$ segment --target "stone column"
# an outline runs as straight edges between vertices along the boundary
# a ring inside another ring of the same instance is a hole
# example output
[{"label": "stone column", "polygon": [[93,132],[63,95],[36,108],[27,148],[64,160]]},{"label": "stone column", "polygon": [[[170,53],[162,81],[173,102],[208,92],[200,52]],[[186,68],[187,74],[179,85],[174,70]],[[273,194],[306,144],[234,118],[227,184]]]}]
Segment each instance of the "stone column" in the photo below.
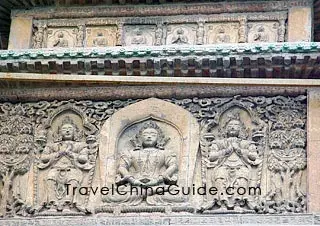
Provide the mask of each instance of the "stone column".
[{"label": "stone column", "polygon": [[31,48],[32,40],[32,18],[30,17],[14,17],[13,16],[10,30],[9,43],[8,49],[26,49]]},{"label": "stone column", "polygon": [[312,41],[312,8],[310,7],[294,7],[296,8],[292,8],[289,10],[288,21],[288,42],[299,42],[303,41],[308,42]]},{"label": "stone column", "polygon": [[320,88],[314,88],[309,90],[308,99],[308,132],[307,163],[308,179],[307,177],[308,185],[308,192],[307,196],[308,200],[308,212],[313,213],[320,212],[320,174],[319,176],[320,168],[320,163],[319,165],[320,157],[320,135],[319,137],[320,131]]}]

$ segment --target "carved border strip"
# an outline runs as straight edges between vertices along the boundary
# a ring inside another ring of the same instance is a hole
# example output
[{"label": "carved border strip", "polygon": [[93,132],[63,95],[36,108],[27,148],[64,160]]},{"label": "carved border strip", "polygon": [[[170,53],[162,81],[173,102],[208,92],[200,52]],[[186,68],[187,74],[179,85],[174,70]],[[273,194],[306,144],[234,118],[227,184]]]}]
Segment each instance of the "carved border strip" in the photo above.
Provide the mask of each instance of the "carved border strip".
[{"label": "carved border strip", "polygon": [[212,3],[190,4],[182,4],[151,6],[116,6],[108,7],[102,6],[93,8],[85,7],[70,7],[55,9],[57,8],[36,9],[27,11],[23,10],[19,10],[13,11],[12,16],[31,16],[37,19],[67,18],[103,17],[128,17],[133,16],[137,17],[142,16],[165,16],[181,14],[187,15],[194,14],[205,14],[226,13],[249,12],[279,11],[286,10],[292,7],[312,6],[313,2],[312,0],[286,0],[288,1],[249,2],[232,2]]},{"label": "carved border strip", "polygon": [[293,216],[288,214],[286,215],[252,215],[248,214],[224,215],[218,214],[220,215],[212,216],[205,215],[201,216],[182,216],[180,215],[172,217],[147,217],[143,216],[135,217],[101,217],[97,218],[91,217],[86,218],[80,217],[64,217],[59,219],[52,217],[44,219],[34,219],[2,220],[1,223],[8,225],[19,225],[32,226],[37,225],[41,226],[56,225],[61,225],[76,226],[81,225],[85,226],[100,225],[171,225],[175,224],[182,225],[236,225],[259,224],[268,225],[272,224],[287,225],[295,224],[308,225],[316,225],[320,223],[319,219],[320,216],[315,214],[298,214]]},{"label": "carved border strip", "polygon": [[[263,85],[252,84],[248,86],[244,84],[240,85],[233,84],[233,86],[227,85],[210,83],[209,85],[194,82],[194,85],[186,84],[177,84],[178,82],[174,83],[174,85],[165,85],[161,84],[155,85],[150,85],[150,77],[147,77],[149,86],[133,85],[128,85],[120,80],[116,82],[117,84],[121,83],[124,85],[106,85],[102,88],[101,81],[97,81],[100,85],[100,87],[89,87],[88,85],[81,87],[71,87],[63,86],[62,83],[57,83],[50,88],[43,88],[44,84],[31,83],[25,89],[21,88],[21,84],[19,82],[16,89],[12,84],[7,88],[0,89],[0,101],[9,101],[13,102],[26,101],[53,100],[64,100],[65,98],[74,99],[79,99],[83,96],[93,100],[99,100],[104,98],[113,100],[119,98],[146,98],[154,96],[165,98],[169,98],[173,96],[181,98],[186,97],[193,94],[199,97],[204,97],[209,95],[220,96],[238,95],[244,93],[247,95],[258,95],[262,93],[269,96],[272,95],[281,95],[283,94],[298,95],[306,93],[306,87],[300,87],[296,85],[291,87],[278,84],[275,86],[275,80],[270,79],[269,86]],[[296,84],[302,84],[300,79]],[[241,79],[241,81],[245,81],[245,79]],[[180,78],[183,80],[187,78]],[[30,89],[31,86],[35,88]],[[167,80],[169,78],[163,78]]]},{"label": "carved border strip", "polygon": [[33,25],[37,26],[46,24],[49,27],[75,27],[81,24],[90,25],[114,25],[121,24],[125,25],[129,24],[133,24],[137,25],[166,23],[170,24],[189,23],[197,23],[198,21],[207,22],[220,22],[239,21],[243,19],[247,19],[249,21],[265,21],[280,20],[287,19],[287,11],[278,11],[280,12],[268,13],[258,13],[260,14],[252,13],[246,13],[226,15],[222,15],[212,14],[208,15],[194,16],[186,17],[182,15],[180,16],[156,17],[134,18],[89,18],[80,20],[76,19],[71,20],[69,19],[35,20]]}]

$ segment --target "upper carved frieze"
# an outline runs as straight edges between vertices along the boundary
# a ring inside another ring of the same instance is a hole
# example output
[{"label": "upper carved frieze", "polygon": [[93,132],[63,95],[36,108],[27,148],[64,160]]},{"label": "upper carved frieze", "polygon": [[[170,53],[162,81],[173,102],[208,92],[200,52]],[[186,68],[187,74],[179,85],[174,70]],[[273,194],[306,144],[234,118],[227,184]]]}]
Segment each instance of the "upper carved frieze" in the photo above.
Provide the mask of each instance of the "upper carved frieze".
[{"label": "upper carved frieze", "polygon": [[221,15],[217,14],[185,17],[181,15],[162,17],[146,17],[140,18],[134,17],[130,18],[112,17],[98,18],[70,19],[34,20],[33,42],[32,47],[37,49],[46,47],[51,48],[94,47],[119,46],[127,46],[178,45],[196,45],[230,43],[243,43],[284,42],[286,37],[286,27],[287,11],[278,11],[267,13],[249,13]]}]

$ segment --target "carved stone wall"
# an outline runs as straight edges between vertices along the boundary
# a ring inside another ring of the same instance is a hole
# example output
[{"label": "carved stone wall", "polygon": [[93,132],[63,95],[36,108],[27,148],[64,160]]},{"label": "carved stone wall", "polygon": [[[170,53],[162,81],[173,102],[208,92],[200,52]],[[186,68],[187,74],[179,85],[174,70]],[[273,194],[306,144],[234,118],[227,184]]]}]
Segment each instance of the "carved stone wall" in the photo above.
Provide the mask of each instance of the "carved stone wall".
[{"label": "carved stone wall", "polygon": [[[147,5],[106,6],[90,7],[72,7],[36,8],[28,10],[15,10],[11,13],[12,21],[9,42],[9,49],[43,48],[52,47],[54,42],[65,41],[77,47],[92,47],[149,45],[190,44],[203,45],[207,44],[234,43],[291,42],[301,41],[306,42],[312,41],[312,14],[313,0],[283,0],[281,1],[242,1],[238,2],[230,1],[200,3]],[[54,37],[47,30],[59,30],[63,33],[68,32],[59,38],[57,33]],[[133,43],[130,37],[135,35],[139,36]],[[53,47],[64,47],[61,43]],[[52,40],[48,42],[49,35]],[[183,41],[171,39],[184,39]]]},{"label": "carved stone wall", "polygon": [[[186,213],[195,215],[222,213],[280,214],[306,213],[307,186],[306,175],[306,95],[298,96],[247,96],[176,99],[160,99],[152,98],[144,100],[136,99],[107,101],[74,100],[0,104],[0,131],[1,215],[6,218],[13,217],[64,216],[108,214],[115,216],[136,213],[155,213],[170,215],[174,213]],[[103,194],[100,188],[113,186],[123,192],[131,186],[142,188],[146,186],[164,189],[135,195]],[[229,194],[225,193],[227,187],[246,189],[258,188],[261,192],[253,194]],[[173,188],[180,192],[188,187],[196,189],[201,187],[206,193],[172,195],[169,191]],[[215,187],[219,192],[215,194],[209,193],[209,187]]]},{"label": "carved stone wall", "polygon": [[197,45],[221,43],[270,42],[284,42],[286,39],[286,29],[287,11],[280,11],[269,13],[250,13],[222,15],[215,14],[209,15],[202,15],[198,17],[192,16],[185,17],[180,15],[163,17],[125,18],[120,18],[109,17],[103,18],[65,19],[34,20],[33,44],[33,48],[39,48],[46,47],[50,48],[57,47],[101,47],[121,45],[123,46],[140,45],[175,45],[188,44]]}]

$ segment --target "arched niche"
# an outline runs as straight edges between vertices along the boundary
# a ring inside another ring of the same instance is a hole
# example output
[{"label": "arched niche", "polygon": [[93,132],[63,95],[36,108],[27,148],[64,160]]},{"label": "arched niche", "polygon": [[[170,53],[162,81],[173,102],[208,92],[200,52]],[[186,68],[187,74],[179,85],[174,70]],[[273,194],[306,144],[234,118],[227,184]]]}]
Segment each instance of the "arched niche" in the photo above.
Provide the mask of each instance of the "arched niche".
[{"label": "arched niche", "polygon": [[[259,118],[247,103],[235,99],[222,106],[218,109],[214,119],[203,125],[201,137],[202,170],[203,182],[209,187],[215,187],[219,190],[224,190],[223,186],[228,187],[237,187],[239,183],[239,178],[244,178],[244,182],[240,186],[244,188],[253,187],[261,187],[261,192],[265,195],[265,179],[262,174],[263,168],[263,163],[265,159],[266,145],[267,124]],[[209,194],[204,197],[203,213],[209,214],[216,213],[224,213],[225,203],[229,211],[235,213],[254,213],[254,209],[251,207],[251,203],[259,202],[260,195],[251,195],[247,202],[250,204],[241,204],[240,201],[242,197],[237,194],[229,195],[226,199],[225,193],[221,192],[214,195]],[[233,131],[238,131],[231,134],[227,126],[233,120]],[[254,157],[248,158],[245,153],[250,151]],[[219,180],[225,181],[222,187]],[[234,125],[238,125],[238,129],[234,129]],[[235,148],[238,144],[238,150]],[[222,203],[221,200],[227,200]],[[228,149],[229,153],[225,152]]]},{"label": "arched niche", "polygon": [[197,120],[187,111],[181,107],[165,101],[154,98],[150,98],[131,105],[120,110],[114,114],[108,119],[102,127],[100,135],[99,152],[99,158],[101,186],[110,186],[115,183],[115,178],[117,169],[119,154],[119,148],[124,147],[129,148],[128,144],[134,133],[131,131],[138,129],[142,123],[151,120],[157,123],[164,133],[170,136],[169,148],[174,150],[178,156],[178,169],[179,173],[178,186],[192,186],[197,152],[199,148],[199,126]]},{"label": "arched niche", "polygon": [[[62,215],[81,215],[90,212],[87,208],[89,196],[76,194],[69,195],[65,189],[67,184],[73,183],[73,187],[89,187],[91,186],[96,165],[97,153],[96,134],[98,130],[81,109],[71,104],[67,104],[52,111],[37,129],[37,134],[35,139],[39,144],[39,149],[38,160],[34,170],[35,175],[34,184],[35,191],[34,196],[34,203],[37,208],[37,215],[41,216],[54,215],[60,215],[62,210]],[[61,128],[67,124],[74,129],[69,129],[72,136],[67,137],[61,133]],[[63,212],[66,208],[68,211]]]}]

